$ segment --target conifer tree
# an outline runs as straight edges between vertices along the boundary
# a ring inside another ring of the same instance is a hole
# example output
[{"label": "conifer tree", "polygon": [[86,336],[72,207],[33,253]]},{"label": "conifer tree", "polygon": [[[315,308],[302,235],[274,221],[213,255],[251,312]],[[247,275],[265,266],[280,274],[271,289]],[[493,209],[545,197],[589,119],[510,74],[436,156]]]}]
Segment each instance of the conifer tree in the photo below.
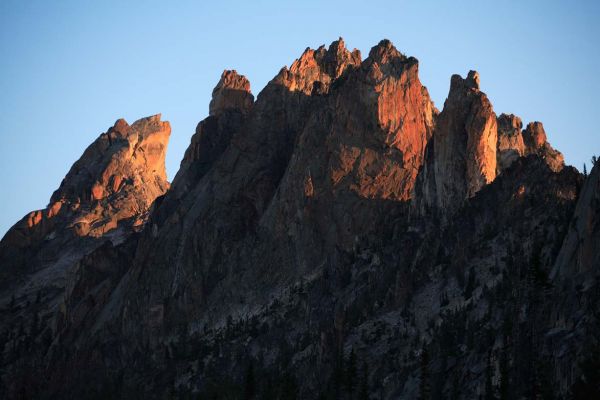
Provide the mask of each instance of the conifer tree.
[{"label": "conifer tree", "polygon": [[253,363],[252,358],[249,362],[247,369],[245,378],[244,391],[244,399],[247,400],[253,399],[255,396],[255,380]]},{"label": "conifer tree", "polygon": [[500,382],[500,399],[505,400],[509,399],[509,361],[507,351],[505,347],[501,353],[499,362]]},{"label": "conifer tree", "polygon": [[367,362],[363,361],[360,384],[358,392],[358,399],[361,400],[368,400],[369,398],[368,379],[368,367]]},{"label": "conifer tree", "polygon": [[430,400],[430,389],[429,358],[429,354],[425,344],[423,344],[420,360],[420,377],[419,396],[419,400]]},{"label": "conifer tree", "polygon": [[600,351],[596,347],[588,357],[581,362],[579,366],[580,372],[580,376],[573,385],[571,391],[573,400],[596,399],[600,398]]},{"label": "conifer tree", "polygon": [[469,271],[467,282],[467,284],[464,291],[464,298],[467,299],[471,298],[473,292],[476,287],[476,278],[474,268],[472,267]]},{"label": "conifer tree", "polygon": [[345,373],[345,377],[346,389],[348,393],[352,394],[356,384],[356,377],[357,373],[356,362],[356,356],[353,348],[349,355]]},{"label": "conifer tree", "polygon": [[491,350],[488,355],[488,361],[486,371],[485,394],[485,400],[494,400],[497,398],[495,393],[495,389],[496,389],[493,385],[492,379],[494,371],[494,362],[493,364]]}]

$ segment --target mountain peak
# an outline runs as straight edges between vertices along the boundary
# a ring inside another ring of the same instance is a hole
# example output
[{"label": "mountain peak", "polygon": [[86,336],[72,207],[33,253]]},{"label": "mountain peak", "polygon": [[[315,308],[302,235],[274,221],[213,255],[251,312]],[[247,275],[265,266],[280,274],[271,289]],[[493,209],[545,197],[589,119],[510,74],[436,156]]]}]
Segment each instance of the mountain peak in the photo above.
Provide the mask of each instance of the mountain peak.
[{"label": "mountain peak", "polygon": [[502,113],[498,118],[498,135],[505,135],[512,136],[520,132],[522,128],[522,120],[517,116],[513,114],[508,114]]},{"label": "mountain peak", "polygon": [[350,67],[358,67],[361,62],[361,56],[359,51],[355,49],[351,52],[346,49],[343,39],[341,37],[336,41],[332,42],[330,46],[326,49],[324,45],[315,50],[309,47],[306,48],[300,57],[293,62],[289,68],[283,67],[272,82],[285,87],[289,90],[302,92],[307,95],[327,93],[330,85],[334,80],[340,76]]},{"label": "mountain peak", "polygon": [[497,172],[497,121],[491,103],[485,94],[479,90],[479,74],[471,70],[465,79],[456,74],[451,77],[450,90],[442,111],[438,116],[432,142],[430,148],[435,149],[428,154],[427,164],[422,173],[419,191],[423,195],[415,200],[415,204],[426,204],[425,208],[419,205],[422,211],[432,206],[443,220],[460,208],[465,199],[472,197],[482,188],[494,180]]},{"label": "mountain peak", "polygon": [[478,72],[471,69],[468,73],[466,78],[462,78],[462,76],[458,74],[454,74],[451,78],[450,93],[462,92],[469,89],[478,91],[480,88],[480,77]]},{"label": "mountain peak", "polygon": [[526,128],[522,133],[526,154],[537,154],[544,159],[548,166],[553,170],[557,172],[561,170],[564,166],[564,157],[558,150],[554,149],[548,141],[546,133],[543,125],[540,121],[529,122]]},{"label": "mountain peak", "polygon": [[[61,263],[61,256],[68,255],[70,262],[74,263],[101,243],[101,238],[110,233],[112,237],[124,237],[133,232],[141,229],[156,198],[164,194],[169,188],[165,168],[165,157],[171,129],[168,122],[160,120],[161,116],[157,114],[137,121],[130,125],[123,119],[119,119],[90,145],[72,166],[58,188],[53,194],[46,209],[31,212],[12,227],[0,242],[0,264],[4,267],[3,274],[31,272],[45,266],[57,265],[52,280],[41,284],[60,285],[67,271]],[[45,254],[43,260],[35,257],[37,250]]]},{"label": "mountain peak", "polygon": [[328,74],[334,78],[339,77],[344,71],[348,65],[359,65],[361,60],[361,55],[359,50],[355,49],[351,52],[346,49],[344,40],[341,37],[337,40],[332,42],[324,55],[321,62]]},{"label": "mountain peak", "polygon": [[251,92],[249,80],[243,75],[238,74],[236,70],[224,70],[219,81],[213,90],[212,95],[212,99],[209,106],[209,114],[212,116],[217,115],[228,109],[235,109],[240,111],[245,114],[249,112],[252,107],[254,101],[254,97]]},{"label": "mountain peak", "polygon": [[470,87],[474,89],[479,89],[480,85],[480,77],[478,72],[473,70],[470,70],[465,81],[466,84]]},{"label": "mountain peak", "polygon": [[[73,225],[78,235],[102,235],[107,229],[112,229],[119,219],[129,218],[140,212],[140,208],[148,208],[156,197],[164,193],[168,187],[165,166],[166,151],[171,130],[169,122],[159,120],[162,116],[159,114],[140,119],[129,125],[123,118],[119,120],[87,148],[79,160],[75,162],[59,187],[52,196],[49,207],[56,207],[56,203],[63,203],[77,208],[78,223]],[[83,218],[81,212],[99,207],[109,213],[115,211],[114,219],[103,217],[104,222],[96,221],[98,209]],[[104,225],[107,221],[111,222],[108,227]]]},{"label": "mountain peak", "polygon": [[547,141],[547,136],[544,127],[542,123],[538,121],[534,121],[529,123],[523,133],[524,137],[525,144],[533,148],[538,148],[544,145]]},{"label": "mountain peak", "polygon": [[399,52],[390,40],[386,39],[382,39],[376,46],[372,47],[369,53],[369,58],[375,62],[382,64],[388,63],[390,59],[399,59],[403,61],[406,59],[406,56]]}]

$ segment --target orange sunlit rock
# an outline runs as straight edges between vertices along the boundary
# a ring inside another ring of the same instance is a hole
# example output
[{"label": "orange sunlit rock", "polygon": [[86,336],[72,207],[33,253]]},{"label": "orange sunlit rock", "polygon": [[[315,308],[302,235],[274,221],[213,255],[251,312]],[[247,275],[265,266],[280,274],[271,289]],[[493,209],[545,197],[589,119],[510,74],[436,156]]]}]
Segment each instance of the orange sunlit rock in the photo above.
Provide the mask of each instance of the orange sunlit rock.
[{"label": "orange sunlit rock", "polygon": [[214,116],[219,114],[225,110],[230,109],[237,109],[241,110],[245,113],[249,112],[253,104],[254,99],[250,89],[250,83],[245,76],[239,74],[234,70],[225,70],[222,74],[221,78],[217,85],[214,89],[212,95],[212,99],[209,106],[209,114]]},{"label": "orange sunlit rock", "polygon": [[92,186],[91,195],[93,200],[99,200],[103,198],[104,196],[104,187],[99,183],[97,183]]},{"label": "orange sunlit rock", "polygon": [[62,206],[62,202],[58,201],[56,202],[55,202],[48,208],[48,212],[47,214],[48,218],[51,218],[57,215],[60,211]]},{"label": "orange sunlit rock", "polygon": [[31,213],[30,213],[27,220],[27,225],[29,228],[33,227],[41,222],[42,218],[42,212],[40,211],[35,211]]}]

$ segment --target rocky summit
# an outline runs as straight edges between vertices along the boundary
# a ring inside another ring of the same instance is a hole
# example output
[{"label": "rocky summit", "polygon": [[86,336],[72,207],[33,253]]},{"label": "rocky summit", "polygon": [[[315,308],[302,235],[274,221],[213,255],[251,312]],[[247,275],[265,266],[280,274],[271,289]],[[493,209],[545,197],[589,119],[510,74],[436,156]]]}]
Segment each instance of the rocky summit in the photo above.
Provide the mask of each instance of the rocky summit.
[{"label": "rocky summit", "polygon": [[524,122],[514,114],[496,114],[484,90],[486,80],[473,71],[450,77],[448,96],[440,112],[419,77],[419,62],[383,39],[363,58],[358,50],[349,51],[341,37],[328,47],[308,48],[288,67],[282,68],[255,99],[248,79],[234,70],[225,70],[212,93],[208,114],[198,125],[172,184],[167,183],[164,162],[171,127],[157,115],[129,124],[121,119],[94,141],[72,167],[44,210],[34,211],[15,224],[0,242],[0,394],[9,399],[105,398],[296,399],[583,399],[600,397],[600,241],[600,163],[586,177],[564,163],[562,154],[551,146],[541,121]]}]

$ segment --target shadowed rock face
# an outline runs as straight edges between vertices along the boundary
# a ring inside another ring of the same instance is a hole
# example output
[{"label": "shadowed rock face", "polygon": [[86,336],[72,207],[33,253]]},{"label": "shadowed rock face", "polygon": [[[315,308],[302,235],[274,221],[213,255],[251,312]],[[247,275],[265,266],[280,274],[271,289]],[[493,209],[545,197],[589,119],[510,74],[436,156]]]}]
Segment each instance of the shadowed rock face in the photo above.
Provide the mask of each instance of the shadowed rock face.
[{"label": "shadowed rock face", "polygon": [[250,83],[243,75],[239,75],[236,71],[225,70],[222,75],[220,80],[213,91],[213,95],[209,108],[209,117],[199,123],[183,158],[179,171],[174,179],[171,192],[167,198],[168,200],[181,199],[193,188],[204,174],[209,171],[215,161],[219,159],[230,143],[233,136],[240,128],[245,121],[248,114],[252,109],[254,102],[254,97],[250,91]]},{"label": "shadowed rock face", "polygon": [[600,163],[596,163],[581,190],[573,218],[559,254],[554,264],[553,275],[559,275],[565,277],[572,277],[578,283],[584,282],[587,290],[593,284],[589,281],[599,274],[597,270],[600,266],[600,253],[598,249],[600,242]]},{"label": "shadowed rock face", "polygon": [[[50,296],[24,308],[25,295],[0,313],[2,325],[8,332],[18,332],[17,322],[43,309],[42,328],[32,329],[33,353],[6,350],[3,381],[12,397],[24,392],[26,397],[148,397],[187,396],[243,398],[242,388],[254,387],[256,397],[332,398],[366,392],[384,399],[426,397],[425,387],[433,398],[474,398],[502,391],[505,398],[524,398],[542,380],[551,391],[566,395],[599,323],[592,312],[600,302],[594,276],[599,252],[594,248],[598,166],[582,187],[582,176],[573,168],[563,166],[562,156],[549,145],[541,122],[524,125],[514,114],[496,116],[475,72],[453,77],[443,110],[438,112],[418,76],[418,61],[399,52],[387,39],[373,47],[364,61],[357,50],[349,51],[341,38],[326,48],[308,49],[288,67],[282,68],[254,100],[248,80],[233,70],[224,71],[213,92],[207,117],[199,123],[169,190],[163,173],[168,125],[155,116],[128,125],[122,120],[89,147],[67,176],[46,210],[23,219],[19,228],[33,231],[54,218],[53,230],[70,239],[70,246],[53,249],[71,273]],[[355,386],[339,383],[340,371],[353,371],[351,353],[359,360]],[[27,239],[43,250],[55,242],[38,240],[51,230]],[[18,335],[10,333],[7,343],[19,350]],[[66,258],[65,253],[76,245],[79,252]],[[509,389],[488,382],[510,382]],[[29,247],[12,254],[33,254]],[[45,281],[39,274],[28,282]]]}]

